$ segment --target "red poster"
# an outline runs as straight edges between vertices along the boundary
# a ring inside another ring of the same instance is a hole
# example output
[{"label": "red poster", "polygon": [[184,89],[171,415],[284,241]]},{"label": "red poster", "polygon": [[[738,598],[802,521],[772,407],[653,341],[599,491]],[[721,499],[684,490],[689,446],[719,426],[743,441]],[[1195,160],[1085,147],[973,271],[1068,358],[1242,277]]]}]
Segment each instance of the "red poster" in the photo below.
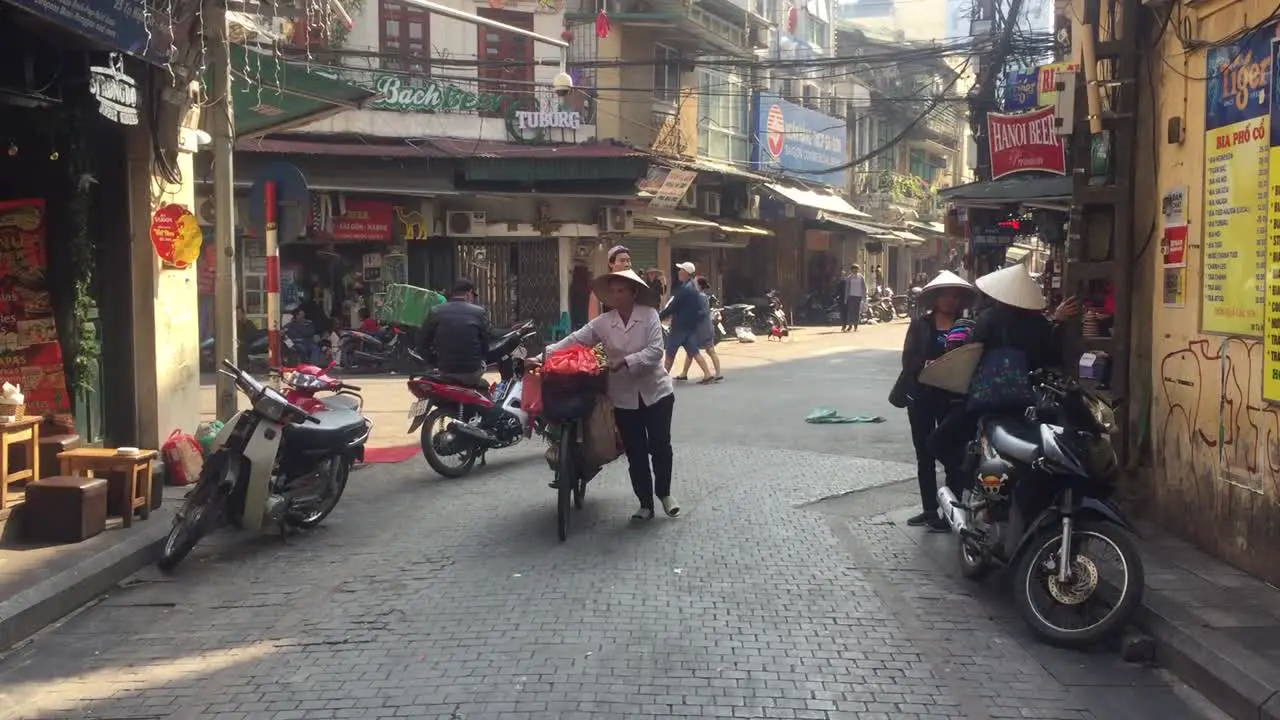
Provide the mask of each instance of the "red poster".
[{"label": "red poster", "polygon": [[19,385],[24,395],[27,415],[51,415],[70,416],[71,408],[60,345],[54,320],[46,274],[45,203],[42,198],[0,202],[0,381]]},{"label": "red poster", "polygon": [[342,241],[377,241],[388,242],[392,240],[393,205],[389,202],[366,200],[346,200],[345,205],[345,212],[342,216],[333,218],[331,238]]},{"label": "red poster", "polygon": [[988,113],[988,133],[992,175],[993,180],[1015,173],[1034,171],[1066,175],[1065,148],[1061,138],[1057,133],[1054,118],[1054,108],[1046,107],[1033,112],[1014,114]]},{"label": "red poster", "polygon": [[1188,235],[1188,228],[1185,224],[1180,226],[1166,227],[1164,231],[1161,246],[1164,267],[1169,268],[1182,267],[1186,266],[1186,243]]}]

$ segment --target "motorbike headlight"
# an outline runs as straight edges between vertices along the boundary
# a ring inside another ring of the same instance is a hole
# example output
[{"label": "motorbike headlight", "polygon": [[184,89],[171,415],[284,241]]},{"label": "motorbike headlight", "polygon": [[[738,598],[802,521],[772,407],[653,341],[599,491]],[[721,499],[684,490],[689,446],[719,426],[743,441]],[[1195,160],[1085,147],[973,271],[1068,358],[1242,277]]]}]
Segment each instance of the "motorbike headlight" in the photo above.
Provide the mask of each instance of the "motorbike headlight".
[{"label": "motorbike headlight", "polygon": [[1090,398],[1090,410],[1091,414],[1100,427],[1104,429],[1108,435],[1114,435],[1119,432],[1114,411],[1109,405],[1097,398]]}]

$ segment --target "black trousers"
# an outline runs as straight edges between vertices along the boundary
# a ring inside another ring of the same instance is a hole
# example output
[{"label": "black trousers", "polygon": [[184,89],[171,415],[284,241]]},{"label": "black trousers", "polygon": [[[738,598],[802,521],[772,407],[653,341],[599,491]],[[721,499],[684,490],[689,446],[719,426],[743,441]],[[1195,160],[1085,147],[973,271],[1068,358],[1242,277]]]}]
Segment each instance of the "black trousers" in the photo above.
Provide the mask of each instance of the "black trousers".
[{"label": "black trousers", "polygon": [[[654,509],[654,497],[662,498],[670,495],[673,467],[673,453],[671,443],[671,428],[675,394],[670,394],[648,407],[641,400],[638,409],[632,410],[615,408],[615,422],[622,440],[629,465],[629,472],[634,491],[642,507]],[[652,473],[650,467],[650,458],[652,458]]]},{"label": "black trousers", "polygon": [[845,298],[845,303],[842,308],[842,327],[856,327],[860,324],[861,308],[863,297],[859,296],[849,296]]},{"label": "black trousers", "polygon": [[960,462],[963,455],[963,448],[958,452],[950,452],[951,447],[940,453],[935,453],[930,440],[950,409],[950,404],[926,396],[914,399],[908,407],[908,416],[917,462],[917,473],[923,513],[931,515],[938,511],[936,463],[941,461],[944,467],[946,486],[959,496],[962,486]]}]

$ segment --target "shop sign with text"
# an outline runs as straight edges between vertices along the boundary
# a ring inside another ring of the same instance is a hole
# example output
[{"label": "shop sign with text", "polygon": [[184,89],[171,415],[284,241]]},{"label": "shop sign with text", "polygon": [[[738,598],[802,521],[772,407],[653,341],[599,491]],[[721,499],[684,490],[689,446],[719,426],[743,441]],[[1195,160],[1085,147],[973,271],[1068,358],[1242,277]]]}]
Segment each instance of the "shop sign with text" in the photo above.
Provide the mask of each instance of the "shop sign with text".
[{"label": "shop sign with text", "polygon": [[157,255],[166,266],[182,269],[189,267],[198,258],[203,242],[203,235],[197,219],[190,210],[180,204],[168,204],[161,207],[154,213],[149,232],[150,238]]},{"label": "shop sign with text", "polygon": [[392,238],[392,224],[395,212],[392,203],[372,200],[346,200],[344,215],[333,218],[331,236],[334,241],[352,241],[389,242]]},{"label": "shop sign with text", "polygon": [[988,133],[992,176],[993,180],[1012,174],[1024,172],[1042,172],[1066,175],[1065,149],[1061,138],[1056,131],[1053,108],[1046,107],[1034,112],[1015,114],[988,113]]},{"label": "shop sign with text", "polygon": [[93,66],[89,67],[90,77],[90,92],[98,101],[100,114],[110,120],[123,125],[137,125],[139,121],[138,112],[138,102],[139,98],[136,83],[124,70],[123,60],[119,54],[111,53],[108,66]]}]

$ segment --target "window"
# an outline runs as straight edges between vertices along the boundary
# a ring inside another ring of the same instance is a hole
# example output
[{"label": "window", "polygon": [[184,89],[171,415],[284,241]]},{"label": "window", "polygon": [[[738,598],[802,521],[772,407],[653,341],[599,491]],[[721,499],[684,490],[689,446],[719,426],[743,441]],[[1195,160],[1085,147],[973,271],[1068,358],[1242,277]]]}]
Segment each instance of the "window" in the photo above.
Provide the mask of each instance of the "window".
[{"label": "window", "polygon": [[381,63],[383,69],[421,74],[426,74],[430,64],[430,14],[426,10],[394,0],[379,0],[379,31],[380,51],[383,56]]},{"label": "window", "polygon": [[[490,117],[506,117],[512,102],[521,98],[533,98],[534,41],[527,37],[479,25],[477,31],[480,65],[478,72],[480,93],[505,97],[498,110],[483,110],[480,115]],[[524,30],[533,31],[533,13],[480,7],[475,14],[480,17],[494,20]]]},{"label": "window", "polygon": [[806,40],[810,45],[821,48],[826,48],[829,44],[829,24],[812,14],[808,16],[806,24]]},{"label": "window", "polygon": [[681,85],[680,58],[678,51],[665,46],[656,44],[654,50],[654,78],[653,83],[654,97],[662,101],[674,103],[678,99]]},{"label": "window", "polygon": [[698,105],[699,155],[733,164],[749,162],[749,143],[747,135],[747,87],[736,76],[704,69],[698,69],[699,88]]}]

